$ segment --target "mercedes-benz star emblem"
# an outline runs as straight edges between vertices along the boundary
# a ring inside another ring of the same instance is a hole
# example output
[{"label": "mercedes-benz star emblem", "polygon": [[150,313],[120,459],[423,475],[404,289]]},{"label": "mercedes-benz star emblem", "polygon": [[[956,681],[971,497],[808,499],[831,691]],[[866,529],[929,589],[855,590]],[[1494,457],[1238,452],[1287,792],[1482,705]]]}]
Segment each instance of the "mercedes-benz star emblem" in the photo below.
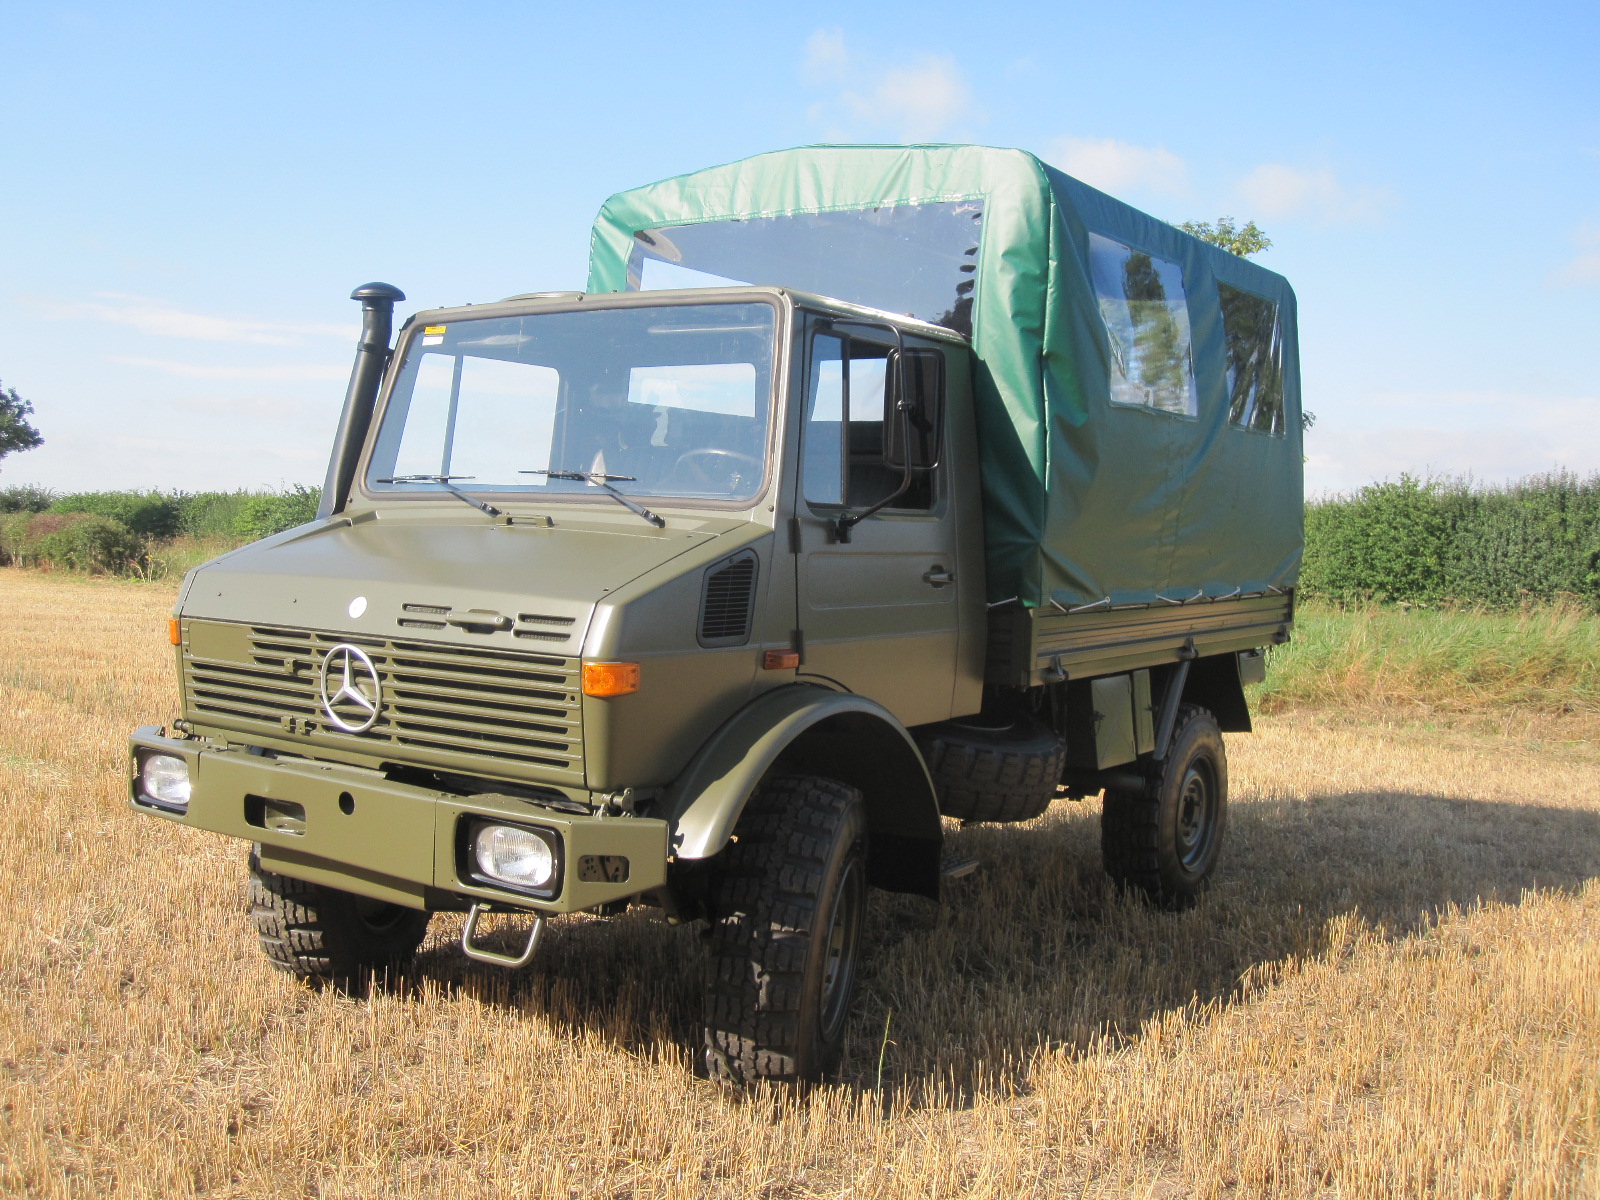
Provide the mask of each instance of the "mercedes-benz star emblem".
[{"label": "mercedes-benz star emblem", "polygon": [[352,733],[363,733],[373,727],[379,716],[382,694],[381,681],[377,669],[366,652],[351,644],[339,644],[330,649],[323,658],[319,678],[319,689],[323,710],[331,721],[341,730]]}]

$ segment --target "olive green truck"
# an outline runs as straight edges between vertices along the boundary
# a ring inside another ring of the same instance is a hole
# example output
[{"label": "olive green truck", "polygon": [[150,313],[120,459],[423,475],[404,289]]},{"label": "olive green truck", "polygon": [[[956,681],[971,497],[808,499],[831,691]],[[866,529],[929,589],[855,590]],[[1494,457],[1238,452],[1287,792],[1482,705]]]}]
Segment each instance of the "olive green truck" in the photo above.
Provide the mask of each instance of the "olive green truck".
[{"label": "olive green truck", "polygon": [[[941,878],[964,871],[941,847],[945,821],[1028,821],[1058,797],[1103,794],[1103,862],[1113,880],[1170,908],[1191,904],[1213,875],[1226,822],[1225,732],[1250,730],[1244,685],[1263,676],[1265,647],[1288,640],[1302,541],[1301,432],[1294,296],[1283,278],[1115,201],[1019,151],[950,147],[813,147],[765,155],[618,194],[598,214],[587,289],[416,313],[390,341],[394,287],[361,287],[364,327],[317,520],[210,561],[185,580],[170,629],[181,681],[181,720],[133,734],[130,801],[139,812],[249,841],[254,919],[268,959],[307,980],[350,986],[405,961],[436,911],[464,912],[463,951],[511,967],[533,959],[548,916],[646,905],[711,926],[704,1018],[707,1070],[724,1081],[818,1078],[834,1064],[850,1010],[869,886],[938,897]],[[485,931],[485,913],[525,913],[526,929]]]}]

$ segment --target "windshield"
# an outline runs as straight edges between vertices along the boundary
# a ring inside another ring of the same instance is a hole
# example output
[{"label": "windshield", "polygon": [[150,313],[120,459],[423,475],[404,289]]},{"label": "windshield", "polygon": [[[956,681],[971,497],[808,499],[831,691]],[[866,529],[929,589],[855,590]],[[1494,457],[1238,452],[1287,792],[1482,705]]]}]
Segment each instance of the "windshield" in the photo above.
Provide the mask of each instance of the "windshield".
[{"label": "windshield", "polygon": [[766,302],[602,309],[458,320],[417,329],[409,341],[380,428],[367,474],[367,486],[379,492],[438,492],[442,486],[427,477],[448,477],[460,490],[538,495],[571,494],[594,489],[591,477],[605,476],[617,491],[631,495],[734,501],[754,499],[763,481],[771,399],[776,310]]}]

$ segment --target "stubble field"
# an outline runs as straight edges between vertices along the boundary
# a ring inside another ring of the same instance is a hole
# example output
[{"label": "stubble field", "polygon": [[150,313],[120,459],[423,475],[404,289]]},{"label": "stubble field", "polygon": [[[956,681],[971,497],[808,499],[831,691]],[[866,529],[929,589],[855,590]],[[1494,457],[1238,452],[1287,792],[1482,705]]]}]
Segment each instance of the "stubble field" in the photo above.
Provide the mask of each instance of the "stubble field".
[{"label": "stubble field", "polygon": [[1032,1196],[1549,1197],[1600,1195],[1600,750],[1565,725],[1428,729],[1332,708],[1275,711],[1229,743],[1234,802],[1219,884],[1196,912],[1168,917],[1112,896],[1098,871],[1098,803],[1060,803],[1033,825],[954,832],[955,848],[985,863],[944,904],[881,896],[872,905],[869,957],[840,1082],[800,1098],[730,1096],[693,1074],[701,945],[695,929],[670,930],[647,913],[555,921],[536,965],[512,976],[467,962],[456,947],[460,917],[438,916],[412,976],[361,1001],[307,990],[270,970],[256,948],[245,902],[245,846],[132,814],[124,799],[125,736],[134,725],[171,720],[176,696],[165,623],[173,588],[0,570],[0,1193],[47,1196],[636,1197]]}]

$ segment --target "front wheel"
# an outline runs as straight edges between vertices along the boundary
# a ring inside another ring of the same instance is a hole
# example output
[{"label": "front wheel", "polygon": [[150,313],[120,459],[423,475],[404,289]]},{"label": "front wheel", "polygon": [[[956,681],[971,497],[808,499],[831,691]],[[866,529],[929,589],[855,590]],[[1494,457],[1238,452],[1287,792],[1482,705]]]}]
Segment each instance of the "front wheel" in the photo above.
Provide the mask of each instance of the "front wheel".
[{"label": "front wheel", "polygon": [[425,935],[430,914],[398,905],[369,899],[266,870],[253,850],[250,857],[250,896],[253,918],[263,952],[274,966],[315,986],[330,985],[349,993],[363,990],[370,976],[399,970],[409,961]]},{"label": "front wheel", "polygon": [[1207,709],[1187,704],[1181,707],[1165,761],[1154,766],[1142,791],[1106,790],[1101,821],[1103,863],[1109,876],[1121,886],[1137,889],[1161,907],[1174,910],[1191,907],[1209,884],[1219,858],[1226,822],[1228,780],[1224,740],[1215,718]]},{"label": "front wheel", "polygon": [[705,1006],[706,1063],[711,1078],[741,1085],[761,1079],[788,1082],[818,1079],[837,1064],[855,986],[866,897],[867,828],[861,792],[837,781],[814,776],[781,776],[767,780],[749,802],[736,828],[736,840],[724,851],[712,892],[711,963]]}]

